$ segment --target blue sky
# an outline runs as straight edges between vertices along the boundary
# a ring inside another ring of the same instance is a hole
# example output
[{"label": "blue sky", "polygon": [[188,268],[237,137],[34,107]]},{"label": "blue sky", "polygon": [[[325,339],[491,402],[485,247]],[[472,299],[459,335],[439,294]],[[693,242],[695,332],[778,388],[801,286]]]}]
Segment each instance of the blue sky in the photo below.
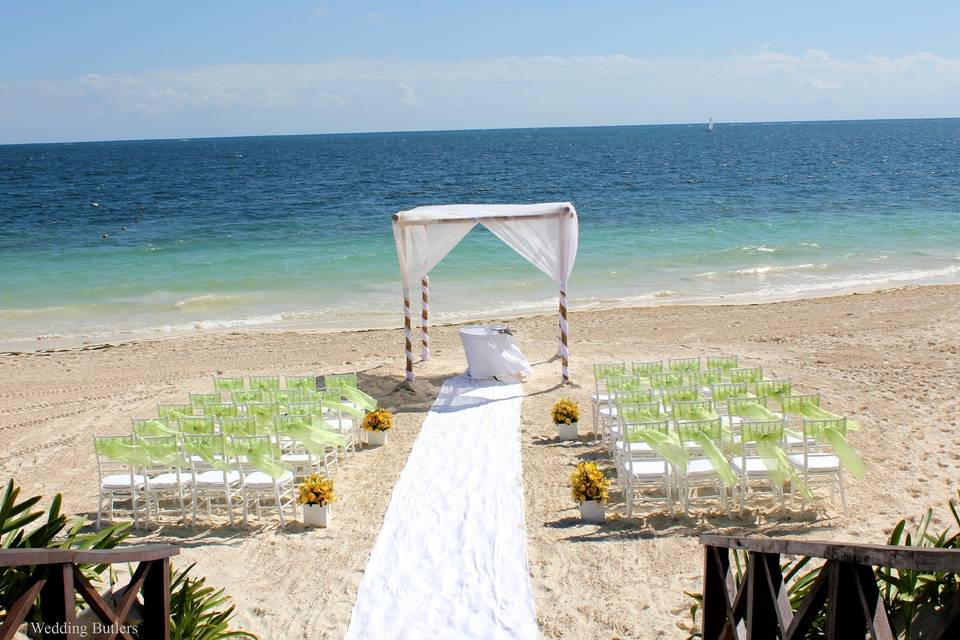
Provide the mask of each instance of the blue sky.
[{"label": "blue sky", "polygon": [[960,42],[954,31],[960,20],[960,3],[932,2],[528,2],[420,0],[408,2],[192,1],[34,2],[6,2],[0,27],[0,142],[417,129],[652,123],[702,121],[711,116],[720,121],[954,116],[960,103]]}]

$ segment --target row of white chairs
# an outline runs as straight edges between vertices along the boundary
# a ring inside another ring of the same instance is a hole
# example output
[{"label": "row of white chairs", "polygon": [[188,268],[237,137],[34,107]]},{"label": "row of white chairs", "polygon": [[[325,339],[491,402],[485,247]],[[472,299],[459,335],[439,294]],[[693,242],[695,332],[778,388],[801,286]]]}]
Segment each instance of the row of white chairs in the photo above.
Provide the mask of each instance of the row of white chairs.
[{"label": "row of white chairs", "polygon": [[301,412],[297,407],[288,407],[286,413],[281,413],[280,408],[275,406],[267,413],[262,411],[263,407],[258,407],[256,411],[246,405],[231,405],[231,415],[223,415],[218,412],[211,415],[183,415],[138,419],[133,419],[133,433],[146,436],[167,435],[172,432],[202,435],[254,435],[263,434],[272,435],[278,431],[283,432],[286,425],[301,419],[311,425],[337,433],[347,439],[340,448],[345,458],[363,443],[363,432],[360,428],[360,421],[352,416],[335,411],[328,411],[318,403],[304,403],[307,407]]},{"label": "row of white chairs", "polygon": [[[114,521],[118,514],[132,517],[136,527],[142,520],[149,524],[164,515],[175,515],[184,523],[192,512],[192,524],[196,525],[198,511],[202,506],[210,516],[214,507],[223,507],[232,526],[236,508],[241,508],[243,524],[247,525],[251,506],[259,519],[266,510],[276,510],[282,527],[285,522],[285,512],[289,507],[295,520],[297,514],[295,480],[314,471],[330,473],[327,461],[318,460],[308,452],[293,447],[282,454],[271,437],[266,435],[244,436],[196,435],[186,434],[179,438],[175,436],[142,437],[134,436],[94,436],[94,443],[97,454],[98,483],[100,488],[97,512],[97,527],[105,517]],[[140,445],[174,451],[176,460],[145,460],[140,464],[122,460],[105,452],[107,443],[112,446],[119,442],[134,450]],[[284,468],[276,477],[257,467],[250,458],[235,452],[249,446],[262,447],[276,453],[273,463]],[[201,449],[211,452],[207,458],[191,452]]]},{"label": "row of white chairs", "polygon": [[[816,436],[823,427],[846,432],[846,419],[809,420],[788,411],[799,402],[807,402],[819,407],[821,398],[816,394],[792,395],[791,381],[782,379],[764,380],[760,368],[739,369],[752,380],[723,380],[685,387],[650,387],[650,375],[663,371],[662,360],[651,363],[634,363],[632,370],[640,372],[627,374],[625,362],[595,365],[596,391],[592,398],[595,427],[615,464],[628,513],[632,514],[635,498],[641,494],[664,501],[670,513],[678,501],[687,514],[696,489],[712,488],[724,511],[729,512],[729,503],[738,504],[742,513],[747,493],[756,489],[756,481],[766,482],[767,492],[783,503],[785,496],[778,474],[771,473],[757,451],[756,441],[743,437],[744,427],[751,436],[759,431],[782,448],[806,486],[827,484],[832,496],[839,492],[845,514],[847,510],[842,461]],[[686,466],[672,464],[657,454],[644,442],[631,441],[630,435],[640,429],[654,429],[675,434],[689,456]],[[683,437],[699,430],[705,431],[727,457],[738,481],[727,486],[696,445]],[[782,405],[780,412],[766,410],[763,419],[751,419],[739,416],[737,408],[744,402],[767,408],[769,398]],[[643,422],[633,423],[617,414],[624,404],[646,409]],[[681,376],[698,369],[700,359],[669,359],[666,365],[681,363],[691,368],[672,370]],[[726,371],[738,371],[730,365],[740,365],[738,356],[725,356]],[[697,420],[689,415],[691,406],[700,409],[711,419]],[[629,390],[618,389],[618,384],[631,379],[639,379],[641,384],[628,384]],[[806,498],[801,491],[801,508],[805,508]],[[762,395],[746,395],[757,391]]]},{"label": "row of white chairs", "polygon": [[[813,434],[824,428],[845,430],[845,420],[803,420],[799,446],[790,446],[782,420],[762,421],[740,421],[737,435],[724,433],[721,418],[703,420],[669,420],[634,423],[616,419],[611,440],[611,452],[629,516],[642,490],[653,489],[660,493],[643,493],[647,498],[662,499],[672,514],[675,500],[679,502],[687,515],[696,489],[712,488],[724,512],[729,513],[731,504],[737,504],[742,515],[748,494],[757,492],[770,494],[783,504],[786,496],[779,472],[769,469],[757,443],[761,438],[785,451],[788,464],[792,466],[807,488],[826,484],[833,493],[839,492],[845,514],[847,510],[843,465],[838,456]],[[676,434],[686,458],[683,464],[674,464],[635,434],[647,429]],[[729,484],[723,480],[710,458],[706,456],[699,442],[689,437],[696,432],[703,433],[727,461],[736,479]],[[806,495],[795,486],[790,491],[800,491],[802,510],[806,504]],[[758,483],[765,487],[763,491],[758,490]]]},{"label": "row of white chairs", "polygon": [[[158,403],[158,417],[133,420],[132,435],[94,437],[99,489],[97,527],[105,516],[113,520],[118,514],[132,516],[135,526],[170,513],[185,521],[189,510],[195,526],[199,509],[205,507],[208,514],[221,507],[233,525],[235,507],[242,507],[243,523],[247,524],[251,505],[259,518],[265,505],[277,510],[282,526],[285,521],[284,511],[291,505],[296,518],[295,482],[315,472],[329,476],[339,467],[339,454],[345,458],[362,444],[361,418],[377,401],[356,388],[356,374],[331,374],[324,377],[325,387],[318,389],[316,375],[284,376],[285,389],[280,387],[280,375],[252,376],[246,380],[240,377],[214,377],[214,393],[191,393],[187,404]],[[275,478],[256,468],[243,456],[231,453],[242,444],[258,443],[276,452],[276,463],[286,468]],[[290,424],[299,421],[344,438],[336,444],[308,446],[289,433]],[[147,451],[169,451],[172,463],[158,463],[146,455]],[[216,450],[215,457],[206,459],[193,453],[203,444]]]}]

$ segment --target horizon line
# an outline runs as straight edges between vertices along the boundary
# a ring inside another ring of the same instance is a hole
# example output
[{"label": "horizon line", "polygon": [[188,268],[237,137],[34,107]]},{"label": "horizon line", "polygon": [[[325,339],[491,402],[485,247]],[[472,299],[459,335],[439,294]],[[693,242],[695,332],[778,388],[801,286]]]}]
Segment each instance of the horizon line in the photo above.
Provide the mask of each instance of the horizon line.
[{"label": "horizon line", "polygon": [[[485,132],[535,130],[609,128],[662,127],[708,125],[708,121],[691,121],[689,122],[576,125],[509,126],[501,127],[471,127],[456,129],[433,129],[337,131],[302,133],[249,134],[202,136],[176,136],[153,138],[74,139],[74,140],[20,142],[0,142],[0,147],[75,144],[91,144],[129,142],[153,142],[236,139],[268,137],[293,137],[410,134],[470,132]],[[921,121],[934,120],[958,120],[960,116],[932,116],[927,117],[834,118],[805,120],[788,120],[730,121],[714,122],[715,126],[726,125],[808,124],[823,124],[853,122]]]}]

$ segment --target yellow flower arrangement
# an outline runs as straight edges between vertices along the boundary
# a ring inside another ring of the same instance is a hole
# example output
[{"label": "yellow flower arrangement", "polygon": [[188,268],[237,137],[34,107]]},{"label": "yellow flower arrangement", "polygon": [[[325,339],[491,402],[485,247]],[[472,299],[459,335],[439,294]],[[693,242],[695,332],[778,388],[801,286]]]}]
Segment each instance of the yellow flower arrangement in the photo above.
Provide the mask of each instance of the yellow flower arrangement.
[{"label": "yellow flower arrangement", "polygon": [[555,424],[571,424],[578,421],[579,417],[579,408],[577,403],[568,399],[562,398],[555,403],[551,411],[552,419]]},{"label": "yellow flower arrangement", "polygon": [[300,485],[299,489],[298,502],[301,504],[307,504],[324,506],[336,501],[336,496],[334,492],[334,484],[332,480],[327,478],[321,477],[317,473],[313,473]]},{"label": "yellow flower arrangement", "polygon": [[573,499],[579,503],[594,500],[604,504],[608,500],[609,481],[593,462],[580,462],[571,476],[572,492]]},{"label": "yellow flower arrangement", "polygon": [[368,431],[387,431],[393,427],[393,418],[392,413],[384,409],[377,409],[368,412],[361,422],[361,428]]}]

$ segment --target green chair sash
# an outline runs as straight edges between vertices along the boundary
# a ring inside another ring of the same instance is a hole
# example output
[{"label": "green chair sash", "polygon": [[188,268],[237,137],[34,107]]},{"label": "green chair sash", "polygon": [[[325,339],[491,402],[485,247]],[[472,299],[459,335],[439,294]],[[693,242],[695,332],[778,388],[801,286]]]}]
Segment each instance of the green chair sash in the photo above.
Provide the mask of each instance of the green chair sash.
[{"label": "green chair sash", "polygon": [[186,468],[190,466],[189,461],[184,458],[175,438],[167,437],[140,439],[137,444],[143,451],[148,461],[148,467]]},{"label": "green chair sash", "polygon": [[237,438],[229,440],[226,446],[229,454],[238,458],[245,459],[246,463],[276,480],[280,479],[289,469],[279,461],[280,453],[278,448],[267,438]]},{"label": "green chair sash", "polygon": [[718,476],[725,485],[731,486],[737,483],[737,477],[731,465],[722,452],[715,438],[701,429],[690,429],[687,434],[680,439],[695,443],[699,446],[703,455],[709,462],[718,475]]},{"label": "green chair sash", "polygon": [[728,411],[729,415],[756,421],[773,421],[780,420],[780,417],[758,402],[752,401],[732,403],[728,404]]},{"label": "green chair sash", "polygon": [[211,468],[223,471],[230,471],[231,467],[228,460],[221,457],[225,451],[225,442],[222,436],[216,437],[184,438],[184,450],[189,454],[194,455],[200,458]]},{"label": "green chair sash", "polygon": [[833,452],[855,478],[860,479],[865,478],[866,468],[865,463],[856,451],[848,442],[846,438],[847,421],[842,418],[817,418],[804,421],[804,431],[805,435],[830,446]]},{"label": "green chair sash", "polygon": [[113,438],[109,437],[99,438],[95,441],[95,450],[97,454],[108,460],[128,465],[135,468],[148,466],[152,463],[145,450],[137,444],[128,436]]},{"label": "green chair sash", "polygon": [[300,416],[291,416],[279,422],[277,428],[278,433],[293,439],[302,444],[305,449],[318,458],[322,459],[328,447],[340,448],[344,447],[348,441],[347,437],[340,433],[329,428],[320,420],[307,419]]},{"label": "green chair sash", "polygon": [[689,455],[682,445],[676,433],[671,432],[667,422],[650,422],[648,423],[635,423],[627,424],[625,428],[627,442],[644,442],[659,456],[669,464],[685,471],[689,462]]},{"label": "green chair sash", "polygon": [[808,499],[812,499],[813,495],[810,489],[803,481],[781,446],[782,434],[782,429],[769,432],[763,432],[752,429],[749,425],[743,425],[742,430],[742,446],[749,442],[754,444],[758,455],[774,481],[782,486],[788,481],[795,487]]},{"label": "green chair sash", "polygon": [[144,420],[135,420],[133,424],[133,431],[136,435],[143,436],[149,436],[154,437],[175,435],[177,431],[169,426],[165,420],[161,419],[146,419]]},{"label": "green chair sash", "polygon": [[305,391],[316,391],[316,376],[289,376],[285,379],[287,389],[295,389]]},{"label": "green chair sash", "polygon": [[725,372],[739,367],[739,356],[735,355],[731,355],[727,356],[707,356],[707,369],[719,369]]},{"label": "green chair sash", "polygon": [[244,379],[241,377],[214,377],[213,381],[215,390],[220,391],[231,391],[231,392],[243,390],[244,386]]},{"label": "green chair sash", "polygon": [[629,423],[661,422],[666,418],[659,408],[659,404],[645,403],[651,406],[637,407],[633,407],[626,405],[618,408],[618,419],[624,422]]},{"label": "green chair sash", "polygon": [[339,389],[341,394],[349,401],[360,406],[367,411],[372,411],[377,408],[378,404],[376,399],[360,390],[358,388],[346,386]]},{"label": "green chair sash", "polygon": [[762,369],[758,367],[752,368],[736,368],[729,370],[730,381],[736,383],[743,382],[752,383],[761,381],[763,376]]}]

